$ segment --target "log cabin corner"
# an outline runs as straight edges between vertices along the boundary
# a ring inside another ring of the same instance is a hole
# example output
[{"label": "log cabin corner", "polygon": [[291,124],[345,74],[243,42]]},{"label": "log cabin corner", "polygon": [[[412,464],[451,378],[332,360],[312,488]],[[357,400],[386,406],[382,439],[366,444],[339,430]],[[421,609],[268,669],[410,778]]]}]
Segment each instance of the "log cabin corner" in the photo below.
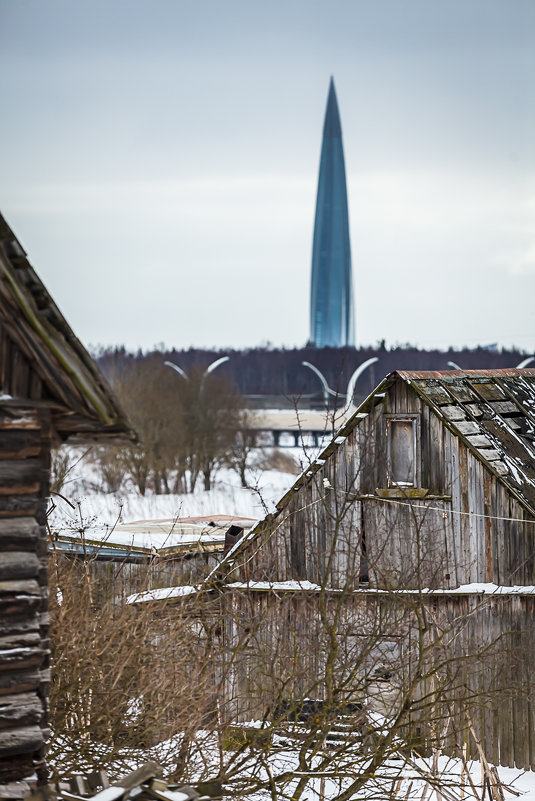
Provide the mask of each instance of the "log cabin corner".
[{"label": "log cabin corner", "polygon": [[49,659],[47,599],[47,566],[46,512],[49,492],[50,450],[61,442],[132,441],[135,436],[111,391],[90,356],[76,337],[28,260],[25,251],[4,218],[0,214],[0,799],[23,799],[31,786],[46,784],[45,746],[47,738],[47,707]]}]

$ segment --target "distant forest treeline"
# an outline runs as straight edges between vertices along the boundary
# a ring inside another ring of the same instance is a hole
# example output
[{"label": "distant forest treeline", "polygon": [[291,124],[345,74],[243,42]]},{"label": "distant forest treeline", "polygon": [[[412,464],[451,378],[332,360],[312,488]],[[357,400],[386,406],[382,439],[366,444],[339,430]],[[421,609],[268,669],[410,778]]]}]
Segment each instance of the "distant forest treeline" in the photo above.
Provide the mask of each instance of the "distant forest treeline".
[{"label": "distant forest treeline", "polygon": [[491,350],[484,348],[456,350],[425,350],[409,346],[398,346],[388,349],[381,345],[377,347],[345,348],[321,348],[309,347],[290,349],[259,348],[240,350],[212,350],[192,348],[185,350],[158,350],[147,352],[129,353],[123,347],[103,349],[96,356],[96,360],[105,375],[130,362],[148,359],[174,362],[187,372],[198,366],[206,366],[222,356],[228,356],[230,360],[217,369],[219,374],[228,376],[235,384],[239,392],[245,395],[284,395],[292,398],[321,392],[320,381],[311,370],[301,365],[304,360],[312,363],[324,374],[330,387],[344,396],[349,379],[358,365],[375,356],[379,361],[371,366],[358,381],[355,398],[363,398],[389,373],[395,370],[449,370],[448,361],[453,361],[463,369],[493,369],[515,367],[529,354],[518,350]]}]

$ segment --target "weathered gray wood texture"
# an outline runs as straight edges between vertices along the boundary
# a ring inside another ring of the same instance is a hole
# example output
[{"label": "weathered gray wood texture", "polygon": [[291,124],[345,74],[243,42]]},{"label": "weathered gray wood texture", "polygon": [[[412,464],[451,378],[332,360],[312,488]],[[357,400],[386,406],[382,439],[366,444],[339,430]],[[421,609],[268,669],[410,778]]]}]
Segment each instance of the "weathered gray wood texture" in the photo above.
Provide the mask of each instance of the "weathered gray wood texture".
[{"label": "weathered gray wood texture", "polygon": [[[468,727],[467,711],[491,763],[528,768],[535,766],[535,708],[533,704],[535,641],[532,637],[535,595],[421,595],[417,593],[379,593],[371,589],[349,594],[246,590],[227,590],[222,597],[225,626],[226,660],[221,668],[225,674],[225,702],[220,706],[226,720],[243,722],[271,715],[286,700],[304,698],[326,699],[342,703],[365,700],[384,715],[399,707],[401,694],[410,690],[410,702],[399,734],[429,749],[434,742],[429,720],[435,718],[435,728],[440,731],[447,716],[452,718],[442,744],[446,752],[455,753],[456,745],[467,744],[469,756],[478,760],[478,753]],[[422,662],[419,657],[420,635],[427,648]],[[416,623],[426,619],[426,631]],[[463,705],[452,703],[462,697]]]},{"label": "weathered gray wood texture", "polygon": [[[535,526],[532,517],[508,489],[482,463],[405,382],[398,380],[342,442],[334,442],[324,465],[314,470],[298,489],[285,496],[274,519],[268,519],[237,561],[232,577],[238,580],[274,580],[305,579],[333,587],[357,587],[367,575],[371,586],[450,588],[475,582],[492,582],[502,585],[535,585]],[[418,414],[420,423],[418,454],[421,488],[429,490],[426,497],[379,498],[376,489],[388,490],[386,426],[387,414]],[[365,551],[367,567],[362,558]]]},{"label": "weathered gray wood texture", "polygon": [[44,755],[47,733],[47,691],[49,680],[49,659],[47,589],[46,499],[49,492],[50,424],[48,411],[0,407],[0,783],[2,795],[16,798],[28,788],[23,779],[36,773],[43,782],[46,778]]},{"label": "weathered gray wood texture", "polygon": [[[45,781],[43,750],[46,727],[48,640],[46,617],[46,567],[45,510],[48,496],[50,440],[53,429],[55,440],[75,438],[131,440],[135,437],[108,386],[89,355],[77,339],[27,259],[25,251],[4,219],[0,216],[0,423],[0,697],[9,696],[11,700],[0,709],[0,797],[20,798],[29,788],[21,779],[36,772],[39,781]],[[39,635],[39,642],[29,639],[17,640],[24,635]],[[28,712],[28,692],[33,694],[32,713]],[[35,718],[38,700],[42,710],[37,725]],[[19,694],[24,697],[17,708]]]},{"label": "weathered gray wood texture", "polygon": [[79,435],[98,438],[108,437],[132,439],[132,435],[124,416],[108,386],[89,355],[74,334],[28,260],[24,250],[5,220],[0,213],[0,387],[3,393],[36,405],[48,405],[51,410],[55,430],[64,439]]},{"label": "weathered gray wood texture", "polygon": [[[274,699],[282,686],[287,698],[320,695],[327,679],[323,670],[322,627],[326,618],[320,606],[334,589],[356,599],[346,627],[335,634],[347,647],[366,630],[371,620],[381,622],[375,636],[411,639],[416,612],[398,599],[418,589],[447,590],[475,583],[535,586],[535,524],[530,507],[515,485],[501,480],[469,443],[471,424],[442,387],[433,390],[441,402],[449,398],[449,418],[457,417],[466,429],[466,438],[447,424],[447,416],[424,400],[407,379],[396,376],[388,378],[362,409],[357,425],[349,424],[279,503],[275,515],[269,515],[229,559],[225,574],[230,585],[223,594],[228,630],[230,712],[243,720],[261,715],[265,706],[257,699]],[[463,703],[472,696],[472,717],[490,758],[502,764],[535,767],[532,671],[535,638],[534,595],[481,597],[457,593],[420,601],[428,608],[438,609],[440,623],[459,620],[459,635],[452,642],[452,655],[458,655],[458,686],[467,685]],[[388,420],[394,415],[417,416],[417,486],[402,490],[389,482]],[[309,581],[323,588],[319,594],[291,593],[279,585],[264,593],[254,588],[254,582],[286,582],[297,579]],[[394,617],[381,617],[390,597],[398,598]],[[243,593],[231,587],[234,582],[253,582],[253,588]],[[242,653],[234,654],[240,637],[249,643]],[[456,717],[461,720],[460,693],[456,693]],[[533,477],[535,466],[526,462],[523,469]],[[255,642],[249,642],[246,628],[255,629]],[[405,680],[407,663],[400,664],[400,676]],[[290,666],[294,672],[284,682],[282,675]],[[499,655],[490,643],[503,646]],[[488,645],[485,659],[479,654]],[[483,386],[489,395],[491,384]]]},{"label": "weathered gray wood texture", "polygon": [[52,548],[49,555],[49,562],[51,571],[56,561],[72,565],[73,575],[78,570],[85,580],[89,579],[94,590],[95,601],[99,603],[111,601],[122,604],[132,594],[163,587],[193,585],[202,581],[209,572],[216,567],[220,560],[220,554],[212,552],[197,552],[192,555],[155,558],[139,561],[131,561],[128,556],[120,555],[115,559],[99,559],[94,553],[87,556],[68,554],[61,550]]}]

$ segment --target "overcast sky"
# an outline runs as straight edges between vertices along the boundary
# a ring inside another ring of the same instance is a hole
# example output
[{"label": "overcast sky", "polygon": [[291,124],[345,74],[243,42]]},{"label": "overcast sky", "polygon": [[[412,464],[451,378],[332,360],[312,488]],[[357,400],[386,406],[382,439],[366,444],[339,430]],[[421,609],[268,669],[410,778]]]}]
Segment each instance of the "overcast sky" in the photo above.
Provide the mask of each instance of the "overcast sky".
[{"label": "overcast sky", "polygon": [[308,338],[311,247],[322,127],[330,75],[334,76],[342,121],[349,199],[358,345],[385,341],[442,347],[498,343],[535,352],[535,0],[201,0],[0,0],[0,97],[2,112],[0,163],[0,207],[65,316],[84,343],[148,348],[163,341],[168,347],[208,346],[303,345]]}]

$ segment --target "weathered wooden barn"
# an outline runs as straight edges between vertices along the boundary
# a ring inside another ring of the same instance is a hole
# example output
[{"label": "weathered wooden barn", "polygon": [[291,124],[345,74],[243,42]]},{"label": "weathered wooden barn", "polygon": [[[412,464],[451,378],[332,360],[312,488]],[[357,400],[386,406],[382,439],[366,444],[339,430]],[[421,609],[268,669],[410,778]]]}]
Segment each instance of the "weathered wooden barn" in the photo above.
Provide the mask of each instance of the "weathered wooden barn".
[{"label": "weathered wooden barn", "polygon": [[42,783],[46,780],[45,747],[47,736],[47,694],[49,665],[46,556],[47,552],[46,515],[49,491],[50,448],[64,441],[122,440],[131,439],[133,435],[109,388],[86,351],[77,339],[29,262],[25,252],[5,220],[0,217],[0,798],[21,799],[28,790],[27,778],[32,776]]},{"label": "weathered wooden barn", "polygon": [[[235,574],[239,580],[271,580],[304,579],[340,588],[351,587],[455,588],[472,582],[535,585],[534,525],[535,507],[535,370],[514,370],[392,373],[379,385],[321,455],[302,475],[277,505],[277,513],[252,530],[253,541],[265,540],[253,559],[236,563]],[[243,554],[249,547],[246,540],[239,548]]]},{"label": "weathered wooden barn", "polygon": [[490,761],[535,768],[535,710],[532,672],[535,650],[535,371],[513,369],[492,371],[393,372],[377,387],[316,461],[311,464],[270,514],[233,548],[210,578],[220,586],[225,661],[223,687],[229,720],[259,719],[291,698],[339,699],[340,703],[366,700],[383,693],[381,712],[388,715],[396,699],[403,698],[405,720],[421,735],[425,716],[439,707],[456,710],[447,714],[450,744],[466,737],[466,746],[475,748],[467,721],[471,719]]}]

